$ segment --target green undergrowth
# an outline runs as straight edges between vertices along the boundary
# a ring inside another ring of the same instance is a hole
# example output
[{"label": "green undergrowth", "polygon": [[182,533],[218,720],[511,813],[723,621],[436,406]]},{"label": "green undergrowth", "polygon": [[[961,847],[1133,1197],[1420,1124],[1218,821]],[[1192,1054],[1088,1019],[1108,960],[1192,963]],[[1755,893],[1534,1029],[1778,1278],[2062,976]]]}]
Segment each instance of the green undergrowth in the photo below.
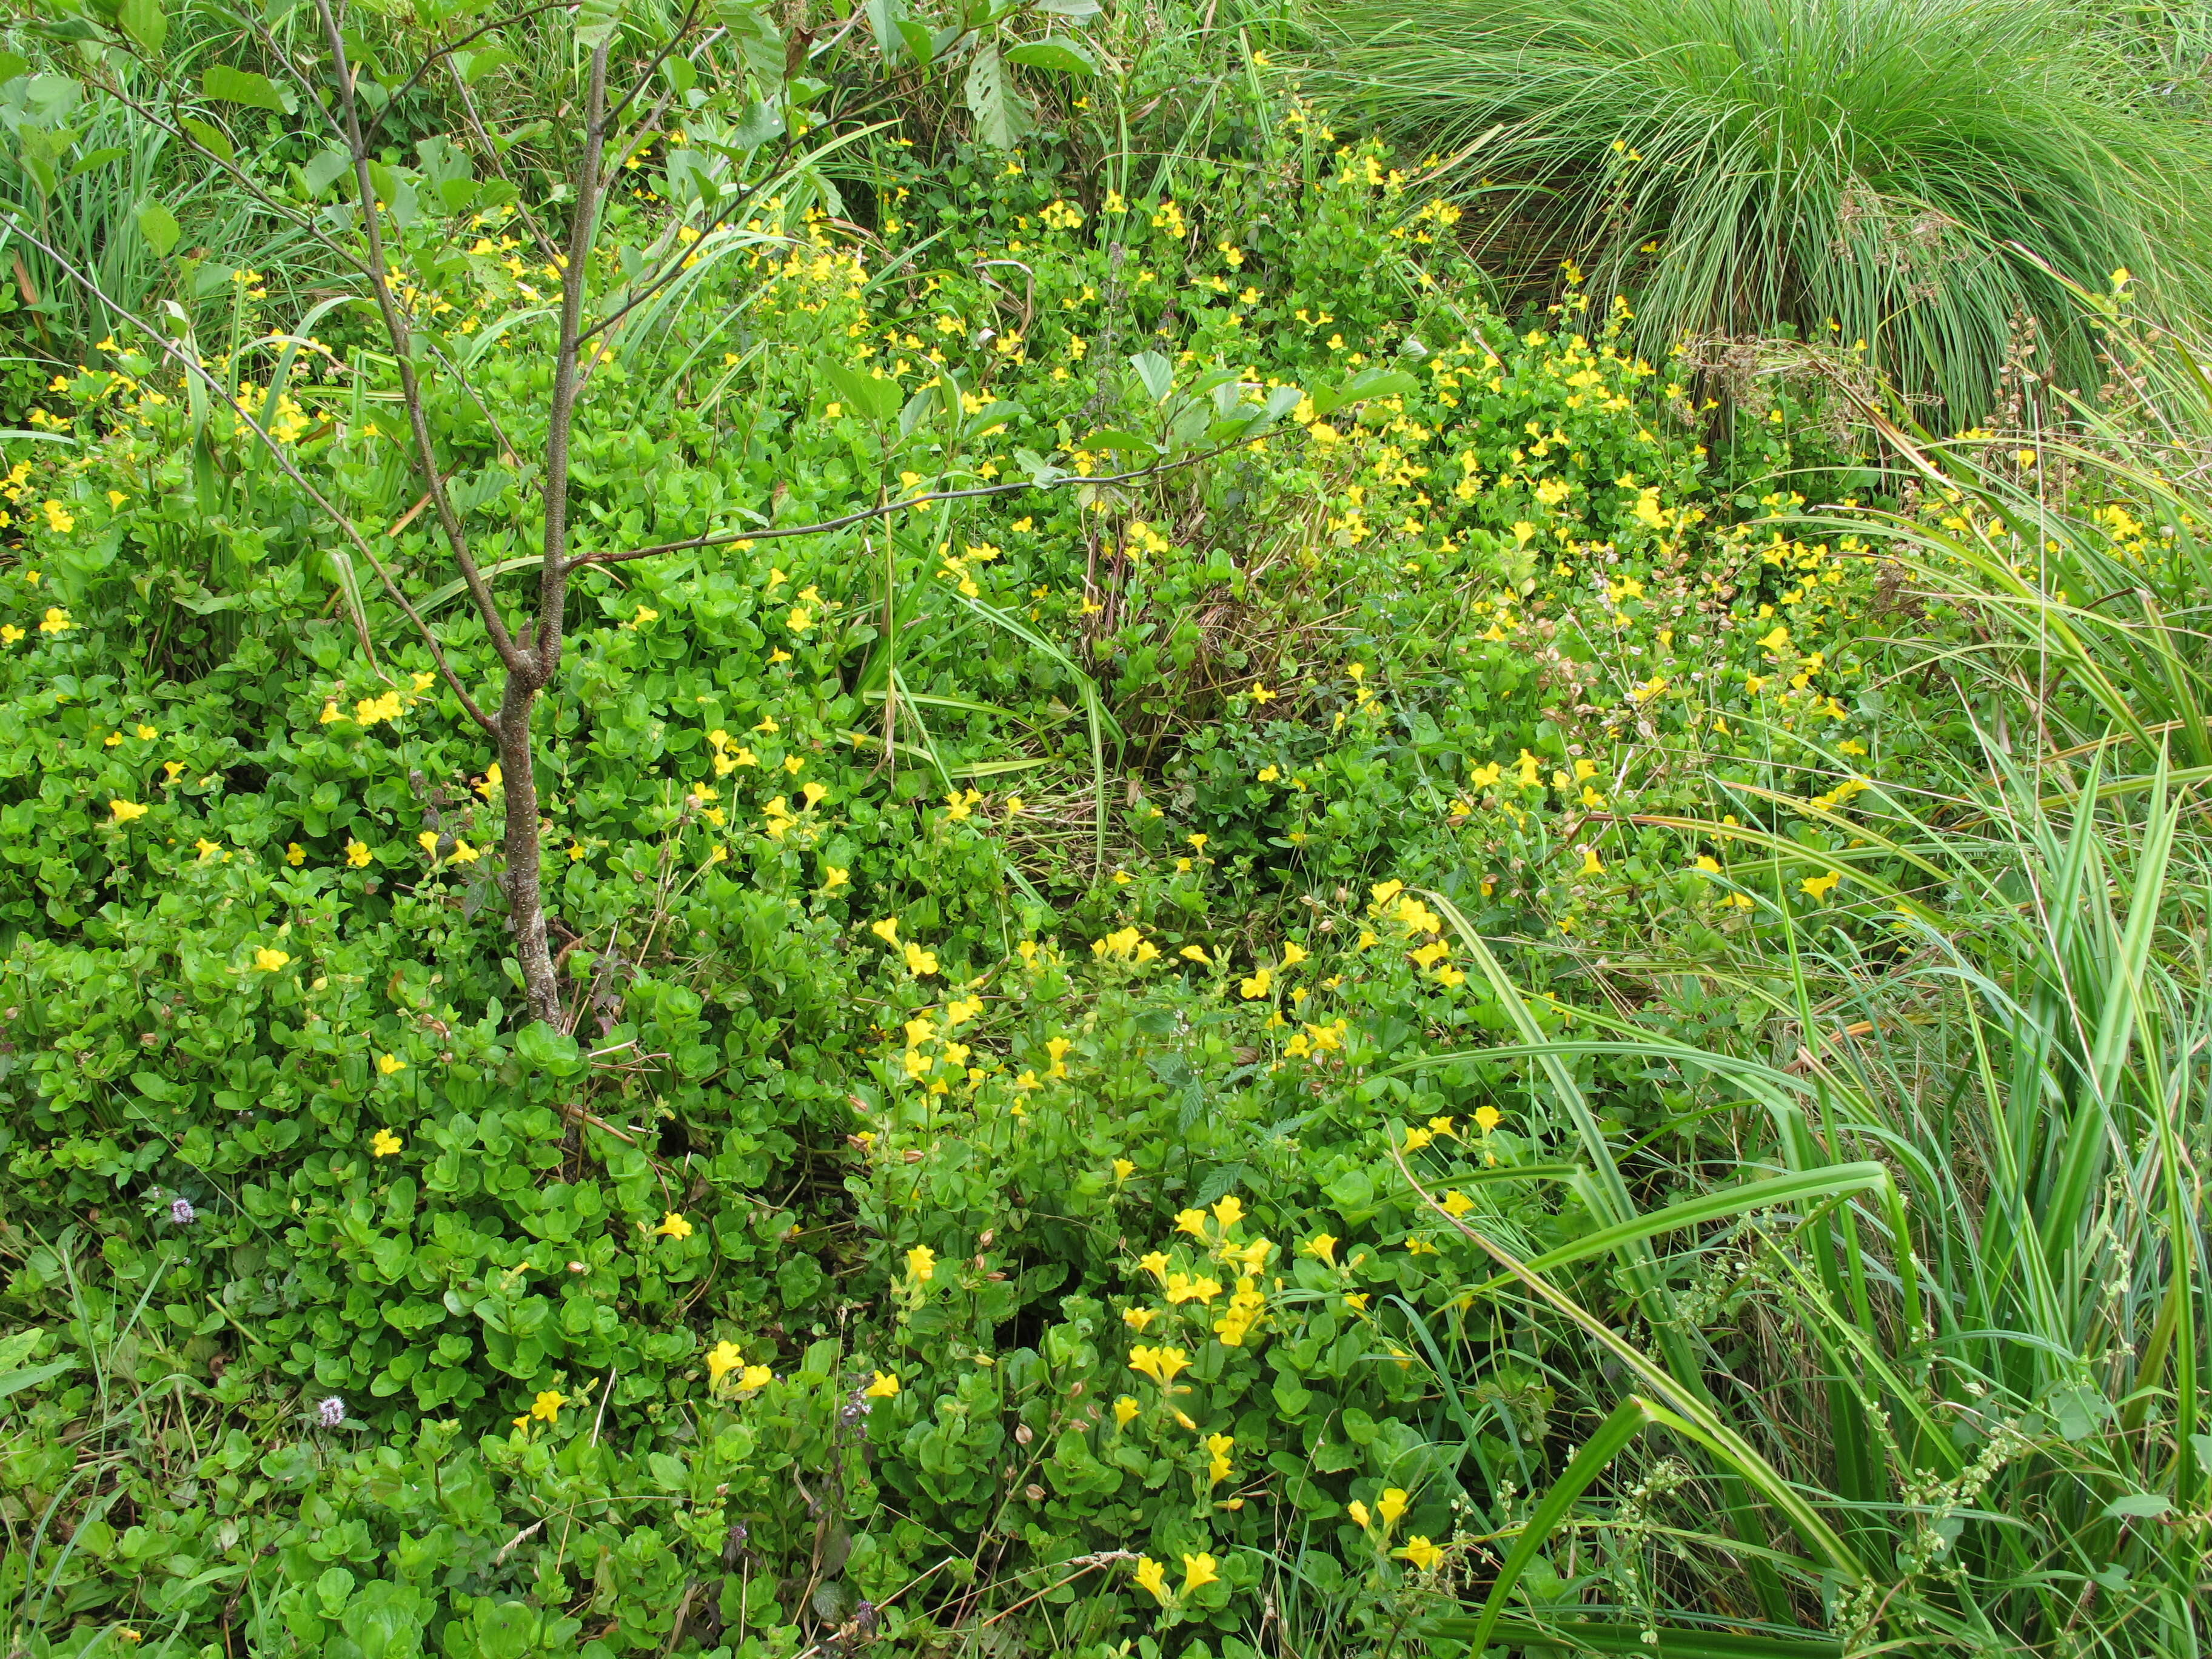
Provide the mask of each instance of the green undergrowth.
[{"label": "green undergrowth", "polygon": [[[1245,42],[1244,150],[1100,173],[1054,147],[854,141],[842,185],[796,168],[745,224],[687,238],[686,155],[729,135],[676,125],[616,210],[615,248],[693,247],[685,280],[592,365],[570,500],[582,545],[606,554],[741,530],[755,538],[581,571],[541,732],[540,792],[568,1029],[527,1023],[504,919],[493,757],[397,610],[326,532],[306,486],[347,502],[479,702],[496,702],[495,659],[436,548],[398,431],[393,367],[343,299],[296,300],[243,264],[184,317],[223,398],[112,337],[40,393],[0,490],[0,1601],[24,1652],[401,1655],[936,1652],[1451,1654],[1537,1639],[1470,1623],[1483,1605],[1604,1641],[1935,1642],[2052,1629],[2084,1585],[2152,1584],[2098,1639],[2177,1632],[2208,1460],[2194,1445],[2195,1291],[2141,1240],[2186,1227],[2158,1079],[2195,1079],[2191,916],[2160,921],[2177,821],[2139,744],[2118,808],[1989,777],[2045,627],[2086,596],[2023,583],[2023,463],[1978,437],[1922,476],[1863,469],[1794,383],[1720,410],[1583,292],[1510,322],[1485,309],[1450,208],[1277,82]],[[547,386],[545,275],[507,208],[471,199],[416,220],[398,262],[479,393],[433,383],[428,418],[480,559],[529,580]],[[2086,469],[2057,501],[2081,573],[2133,572],[2149,606],[2186,602],[2197,525],[2185,501]],[[2085,1238],[2136,1242],[1991,1273],[1977,1323],[1936,1286],[1996,1190],[2011,1229],[2062,1200]],[[2021,1598],[1966,1610],[1942,1552],[1979,1549],[1984,1487],[2017,1468],[2023,1517],[2090,1543],[1974,1556]],[[2031,1053],[2018,1013],[2035,860],[2066,870],[2063,963]],[[1283,392],[1276,428],[1190,465],[1116,483],[1163,441]],[[769,533],[908,494],[1003,484],[1048,459],[1076,478],[785,540]],[[2083,1048],[2053,1010],[2110,958],[2157,982]],[[2086,670],[2118,647],[2090,624],[2044,715],[2094,744],[2112,720]],[[2162,1333],[2124,1382],[1993,1339],[2034,1302],[2039,1352]],[[2050,1088],[2103,1148],[2072,1160],[1995,1103]],[[1838,1043],[1956,1018],[1877,1079]],[[2140,630],[2178,714],[2201,708],[2179,637]],[[1950,1170],[1925,1114],[1966,1103],[1980,1182]],[[2126,1313],[2034,1299],[2095,1265]],[[1884,1572],[1911,1583],[1913,1627],[1877,1604]]]}]

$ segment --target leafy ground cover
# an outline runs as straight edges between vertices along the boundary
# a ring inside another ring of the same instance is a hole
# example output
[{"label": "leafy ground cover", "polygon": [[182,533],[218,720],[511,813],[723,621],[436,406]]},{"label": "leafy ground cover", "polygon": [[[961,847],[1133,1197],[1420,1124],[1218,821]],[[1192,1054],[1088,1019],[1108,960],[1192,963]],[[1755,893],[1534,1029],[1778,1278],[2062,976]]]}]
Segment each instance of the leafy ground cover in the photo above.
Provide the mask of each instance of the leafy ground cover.
[{"label": "leafy ground cover", "polygon": [[[5,1352],[0,1355],[0,1584],[13,1643],[32,1654],[1282,1653],[2194,1651],[2212,1448],[2199,1413],[2204,1114],[2203,527],[2191,354],[2133,313],[2126,274],[2068,272],[2114,384],[2100,404],[2057,396],[2018,332],[1984,428],[1943,442],[1802,362],[1652,349],[1626,295],[1565,270],[1546,300],[1500,315],[1475,200],[1313,95],[1292,19],[1060,6],[983,15],[535,15],[416,76],[477,15],[39,13],[1,67],[19,295],[27,298],[0,542]],[[562,240],[611,82],[646,94],[608,144],[595,240]],[[389,143],[352,145],[310,118],[342,48]],[[192,193],[143,194],[160,140],[199,159]]]}]

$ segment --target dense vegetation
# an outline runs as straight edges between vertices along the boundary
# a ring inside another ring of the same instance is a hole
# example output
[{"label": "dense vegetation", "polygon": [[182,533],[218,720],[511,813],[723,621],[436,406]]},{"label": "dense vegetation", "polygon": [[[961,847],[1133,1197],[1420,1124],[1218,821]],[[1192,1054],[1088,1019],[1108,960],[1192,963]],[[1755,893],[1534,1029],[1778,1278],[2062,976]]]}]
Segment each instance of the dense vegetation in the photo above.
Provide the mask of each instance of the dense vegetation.
[{"label": "dense vegetation", "polygon": [[[7,477],[0,487],[1,1612],[11,1654],[1143,1655],[2198,1653],[2212,1510],[2201,1172],[2212,1152],[2208,702],[2195,46],[2144,15],[1893,4],[1301,12],[1036,0],[1000,8],[286,6],[17,3],[0,57]],[[1881,242],[1909,208],[1944,219],[1919,264]]]}]

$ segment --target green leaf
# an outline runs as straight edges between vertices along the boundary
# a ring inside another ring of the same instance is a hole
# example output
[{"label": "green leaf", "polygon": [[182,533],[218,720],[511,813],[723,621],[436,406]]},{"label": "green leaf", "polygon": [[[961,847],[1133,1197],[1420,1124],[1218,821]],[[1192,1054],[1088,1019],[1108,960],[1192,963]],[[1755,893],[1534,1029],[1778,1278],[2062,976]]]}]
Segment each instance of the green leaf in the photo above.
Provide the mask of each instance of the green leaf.
[{"label": "green leaf", "polygon": [[906,52],[906,44],[899,25],[904,21],[902,0],[866,0],[866,14],[882,58],[887,65],[896,67]]},{"label": "green leaf", "polygon": [[861,373],[847,365],[827,361],[822,365],[824,374],[843,401],[850,404],[864,418],[878,424],[889,420],[899,409],[903,392],[896,380]]},{"label": "green leaf", "polygon": [[1085,49],[1075,40],[1061,36],[1049,36],[1040,41],[1024,43],[1009,48],[1004,54],[1007,61],[1030,67],[1069,74],[1096,75],[1097,64]]},{"label": "green leaf", "polygon": [[1085,440],[1081,447],[1085,449],[1128,452],[1148,455],[1155,453],[1155,446],[1149,441],[1126,429],[1108,428],[1096,431]]},{"label": "green leaf", "polygon": [[620,20],[623,9],[621,0],[580,0],[574,20],[574,37],[578,44],[591,51],[595,51],[610,40]]},{"label": "green leaf", "polygon": [[135,215],[137,228],[158,257],[167,257],[180,237],[180,228],[172,212],[160,202],[148,201],[138,204]]},{"label": "green leaf", "polygon": [[166,37],[167,21],[159,0],[122,0],[118,15],[118,26],[142,50],[150,55],[158,54]]},{"label": "green leaf", "polygon": [[0,86],[25,76],[29,71],[28,61],[18,54],[9,52],[0,51]]},{"label": "green leaf", "polygon": [[977,49],[970,62],[964,82],[965,102],[975,118],[977,137],[988,146],[1011,149],[1030,131],[1032,125],[1025,102],[1009,81],[997,46],[988,44]]},{"label": "green leaf", "polygon": [[352,166],[352,159],[345,150],[333,147],[321,151],[301,167],[302,175],[311,195],[319,196],[343,173]]},{"label": "green leaf", "polygon": [[2107,1518],[2151,1518],[2166,1514],[2172,1507],[2171,1500],[2163,1495],[2150,1493],[2134,1493],[2124,1495],[2112,1500],[2104,1508],[2103,1514]]},{"label": "green leaf", "polygon": [[212,65],[204,72],[202,85],[204,95],[212,100],[261,109],[281,114],[291,114],[295,103],[289,94],[263,75],[224,65]]},{"label": "green leaf", "polygon": [[1164,402],[1171,390],[1173,383],[1173,365],[1166,356],[1156,351],[1146,351],[1132,356],[1129,362],[1146,391],[1156,403]]},{"label": "green leaf", "polygon": [[226,135],[214,125],[192,118],[181,118],[180,123],[189,136],[204,149],[222,161],[229,162],[235,159],[234,148]]}]

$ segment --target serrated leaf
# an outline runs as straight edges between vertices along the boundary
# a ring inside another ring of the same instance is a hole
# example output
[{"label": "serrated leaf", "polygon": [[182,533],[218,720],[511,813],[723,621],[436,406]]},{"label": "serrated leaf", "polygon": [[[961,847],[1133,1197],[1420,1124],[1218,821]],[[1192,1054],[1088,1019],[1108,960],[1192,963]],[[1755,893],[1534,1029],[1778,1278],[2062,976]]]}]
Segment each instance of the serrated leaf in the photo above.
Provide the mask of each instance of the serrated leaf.
[{"label": "serrated leaf", "polygon": [[173,213],[159,202],[150,201],[140,203],[134,214],[138,231],[158,257],[167,257],[180,237],[180,228]]},{"label": "serrated leaf", "polygon": [[203,93],[210,99],[283,114],[291,113],[292,100],[285,92],[264,75],[224,65],[212,65],[204,72],[202,81]]},{"label": "serrated leaf", "polygon": [[1156,351],[1146,351],[1134,355],[1129,359],[1130,364],[1145,389],[1155,403],[1164,402],[1171,391],[1173,383],[1173,365],[1166,356]]},{"label": "serrated leaf", "polygon": [[1065,36],[1049,36],[1042,40],[1024,43],[1008,48],[1004,55],[1008,61],[1030,67],[1071,74],[1096,75],[1097,63],[1079,43]]},{"label": "serrated leaf", "polygon": [[180,124],[191,138],[219,160],[228,163],[235,159],[234,148],[226,135],[214,125],[192,118],[181,118]]}]

